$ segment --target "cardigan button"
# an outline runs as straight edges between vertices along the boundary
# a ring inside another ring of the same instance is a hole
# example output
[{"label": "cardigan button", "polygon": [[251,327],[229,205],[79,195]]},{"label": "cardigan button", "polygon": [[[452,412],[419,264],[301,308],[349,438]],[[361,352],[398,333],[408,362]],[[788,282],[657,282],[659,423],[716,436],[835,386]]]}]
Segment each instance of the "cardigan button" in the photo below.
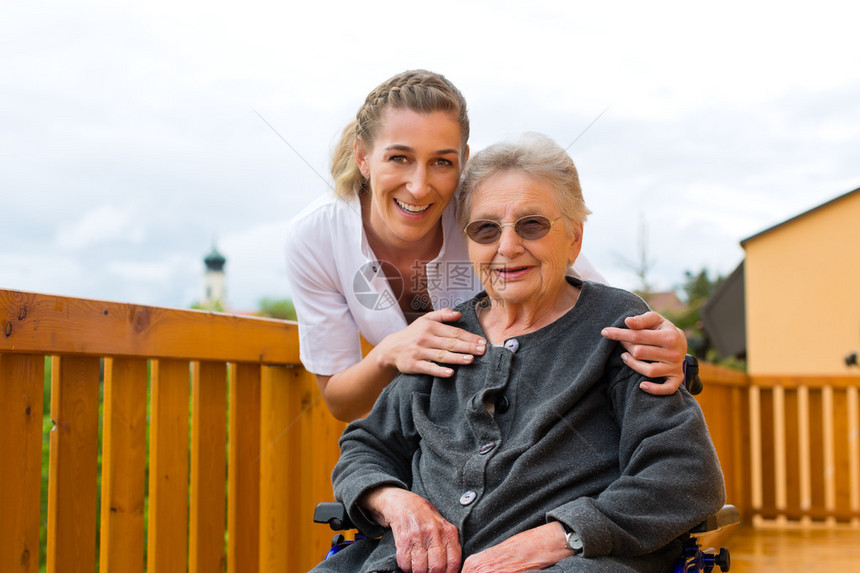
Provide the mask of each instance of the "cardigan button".
[{"label": "cardigan button", "polygon": [[513,353],[516,353],[520,345],[517,339],[513,338],[504,341],[504,347]]},{"label": "cardigan button", "polygon": [[470,490],[463,493],[459,500],[461,505],[466,506],[472,503],[476,499],[477,495],[475,492]]},{"label": "cardigan button", "polygon": [[480,447],[479,452],[482,456],[490,452],[496,447],[496,443],[494,442],[488,442]]},{"label": "cardigan button", "polygon": [[497,396],[495,400],[495,413],[501,415],[508,411],[510,406],[510,402],[506,396],[502,394]]}]

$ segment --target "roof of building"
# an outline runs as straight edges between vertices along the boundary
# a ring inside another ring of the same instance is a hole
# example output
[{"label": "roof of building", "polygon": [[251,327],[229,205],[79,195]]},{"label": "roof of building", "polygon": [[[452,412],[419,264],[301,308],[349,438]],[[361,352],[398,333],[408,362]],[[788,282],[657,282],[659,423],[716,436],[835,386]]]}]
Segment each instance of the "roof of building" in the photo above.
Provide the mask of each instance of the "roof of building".
[{"label": "roof of building", "polygon": [[857,188],[808,210],[786,220],[744,239],[740,243],[743,248],[749,242],[780,228],[788,225],[798,220],[843,200],[855,194],[860,193],[860,188]]},{"label": "roof of building", "polygon": [[743,260],[738,266],[716,289],[700,310],[700,314],[704,328],[711,340],[714,347],[722,358],[733,356],[742,356],[746,355],[745,278],[744,271],[745,263]]},{"label": "roof of building", "polygon": [[652,309],[662,314],[668,313],[676,313],[681,312],[685,309],[685,305],[681,302],[677,295],[674,291],[667,291],[663,292],[658,292],[644,293],[641,295]]}]

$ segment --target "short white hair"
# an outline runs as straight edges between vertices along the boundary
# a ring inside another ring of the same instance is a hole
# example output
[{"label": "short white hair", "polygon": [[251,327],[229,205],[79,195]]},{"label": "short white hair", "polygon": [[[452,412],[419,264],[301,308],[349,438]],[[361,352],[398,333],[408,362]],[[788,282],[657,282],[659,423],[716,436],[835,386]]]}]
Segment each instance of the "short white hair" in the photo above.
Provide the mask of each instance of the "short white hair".
[{"label": "short white hair", "polygon": [[536,179],[547,183],[555,190],[563,220],[568,230],[584,223],[591,212],[585,204],[577,170],[573,161],[564,149],[547,136],[537,133],[526,133],[517,142],[505,142],[492,145],[472,156],[466,166],[458,199],[460,223],[464,227],[469,221],[471,210],[471,197],[475,190],[490,177],[508,171],[521,172]]}]

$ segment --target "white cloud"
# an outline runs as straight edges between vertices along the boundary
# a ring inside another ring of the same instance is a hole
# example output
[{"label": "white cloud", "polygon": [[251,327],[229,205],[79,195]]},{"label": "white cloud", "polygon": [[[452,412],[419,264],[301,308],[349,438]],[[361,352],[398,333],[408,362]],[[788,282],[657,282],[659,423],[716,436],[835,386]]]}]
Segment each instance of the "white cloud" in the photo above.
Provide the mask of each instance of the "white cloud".
[{"label": "white cloud", "polygon": [[[470,104],[473,150],[527,130],[543,131],[566,146],[603,110],[609,109],[570,150],[582,173],[586,198],[595,213],[587,227],[585,252],[614,284],[629,285],[614,253],[635,253],[639,213],[649,218],[656,279],[667,286],[702,264],[728,272],[742,256],[737,241],[860,185],[860,52],[854,47],[858,7],[830,0],[802,6],[771,2],[725,2],[717,6],[674,1],[577,3],[475,0],[450,9],[410,3],[388,11],[356,2],[279,3],[171,2],[155,0],[134,6],[98,1],[78,3],[12,3],[0,21],[0,188],[5,217],[0,232],[0,286],[143,303],[185,307],[200,296],[204,257],[214,240],[227,258],[228,299],[238,309],[252,308],[261,297],[285,295],[283,236],[288,218],[327,187],[327,161],[334,138],[372,87],[403,68],[426,67],[444,73],[462,89]],[[299,153],[292,151],[253,111],[258,110]]]},{"label": "white cloud", "polygon": [[145,240],[145,232],[141,225],[132,208],[122,208],[108,204],[102,204],[86,210],[74,220],[62,222],[55,236],[55,241],[58,247],[65,250],[76,250],[111,243],[121,243],[138,244]]},{"label": "white cloud", "polygon": [[130,282],[151,283],[162,283],[167,281],[174,273],[175,259],[174,262],[168,261],[112,261],[107,266],[107,271],[112,275],[121,280]]}]

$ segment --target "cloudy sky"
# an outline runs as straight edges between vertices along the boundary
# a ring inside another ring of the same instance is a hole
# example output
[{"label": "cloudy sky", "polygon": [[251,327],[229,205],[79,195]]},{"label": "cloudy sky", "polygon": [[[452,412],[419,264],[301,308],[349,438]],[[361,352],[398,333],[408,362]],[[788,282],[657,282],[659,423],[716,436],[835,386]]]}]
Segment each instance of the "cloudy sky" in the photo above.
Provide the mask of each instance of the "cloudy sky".
[{"label": "cloudy sky", "polygon": [[849,2],[655,2],[471,1],[439,3],[150,1],[130,4],[92,0],[69,3],[4,1],[0,21],[0,288],[186,308],[202,296],[202,259],[215,242],[227,259],[228,299],[233,309],[255,309],[261,297],[289,297],[283,269],[284,231],[292,215],[328,188],[327,163],[334,140],[372,87],[401,70],[420,67],[444,73],[463,91],[470,105],[473,151],[526,131],[542,131],[567,147],[579,168],[587,202],[594,213],[586,226],[584,251],[611,283],[632,289],[638,282],[624,261],[636,261],[643,227],[653,268],[649,277],[658,288],[679,285],[686,269],[728,274],[744,257],[738,241],[860,186],[860,50],[855,36],[860,9]]}]

